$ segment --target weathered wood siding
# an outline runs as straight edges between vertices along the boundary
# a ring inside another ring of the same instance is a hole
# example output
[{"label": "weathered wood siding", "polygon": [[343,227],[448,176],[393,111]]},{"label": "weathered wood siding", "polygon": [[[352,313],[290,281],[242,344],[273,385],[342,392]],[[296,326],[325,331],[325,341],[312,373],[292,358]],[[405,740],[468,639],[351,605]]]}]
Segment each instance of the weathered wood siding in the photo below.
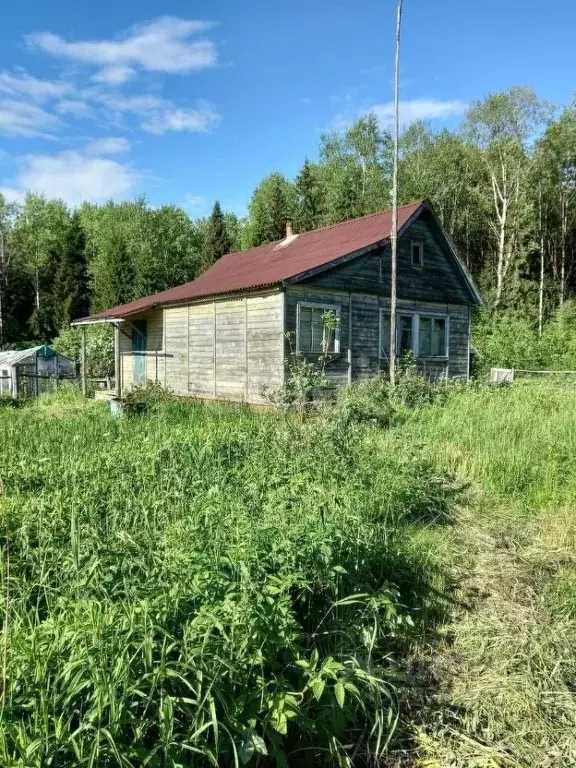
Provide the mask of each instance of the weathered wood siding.
[{"label": "weathered wood siding", "polygon": [[[263,295],[201,302],[155,310],[137,318],[146,318],[148,322],[148,339],[146,357],[146,376],[148,380],[157,381],[171,390],[182,395],[259,403],[264,402],[263,390],[278,388],[283,382],[283,292],[275,291]],[[126,391],[133,386],[133,359],[130,323],[126,322],[120,338],[122,369],[122,390]]]},{"label": "weathered wood siding", "polygon": [[262,394],[264,389],[278,389],[284,381],[284,362],[283,353],[284,331],[284,301],[285,297],[283,292],[277,292],[267,295],[250,297],[246,299],[247,321],[247,401],[258,403],[264,400]]},{"label": "weathered wood siding", "polygon": [[[343,386],[349,382],[370,379],[381,369],[387,369],[387,360],[380,357],[381,337],[380,319],[382,311],[389,312],[389,299],[373,294],[324,289],[312,285],[300,284],[286,288],[286,331],[290,333],[291,339],[286,341],[285,352],[287,359],[296,351],[297,302],[310,302],[328,305],[340,314],[340,351],[336,358],[328,363],[325,374],[331,386]],[[423,314],[430,313],[448,317],[448,358],[419,358],[419,366],[426,375],[433,377],[448,372],[449,376],[468,377],[469,348],[468,344],[469,308],[464,305],[398,299],[398,311]],[[317,359],[317,355],[309,359]]]},{"label": "weathered wood siding", "polygon": [[215,377],[214,373],[215,353],[214,341],[215,337],[215,302],[188,305],[188,394],[203,398],[210,398],[215,396]]},{"label": "weathered wood siding", "polygon": [[[460,304],[474,304],[474,300],[460,269],[439,227],[429,213],[423,213],[398,240],[398,296],[405,299]],[[307,283],[322,287],[389,296],[391,287],[390,280],[390,248],[386,247],[372,251],[368,255],[354,259],[306,280]],[[424,262],[422,267],[414,267],[411,263],[410,244],[413,239],[424,243]]]}]

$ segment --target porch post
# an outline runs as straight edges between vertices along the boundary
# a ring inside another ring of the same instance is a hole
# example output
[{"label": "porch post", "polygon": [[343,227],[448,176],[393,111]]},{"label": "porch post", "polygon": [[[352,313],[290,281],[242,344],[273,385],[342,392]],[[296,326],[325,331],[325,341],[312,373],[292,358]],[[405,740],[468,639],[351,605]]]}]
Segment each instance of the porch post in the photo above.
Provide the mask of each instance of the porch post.
[{"label": "porch post", "polygon": [[114,349],[115,361],[114,365],[115,383],[115,396],[119,398],[121,395],[122,388],[121,383],[121,366],[120,343],[120,330],[118,324],[114,323]]},{"label": "porch post", "polygon": [[82,392],[85,398],[87,395],[87,390],[86,367],[86,326],[82,325],[81,328],[81,378]]}]

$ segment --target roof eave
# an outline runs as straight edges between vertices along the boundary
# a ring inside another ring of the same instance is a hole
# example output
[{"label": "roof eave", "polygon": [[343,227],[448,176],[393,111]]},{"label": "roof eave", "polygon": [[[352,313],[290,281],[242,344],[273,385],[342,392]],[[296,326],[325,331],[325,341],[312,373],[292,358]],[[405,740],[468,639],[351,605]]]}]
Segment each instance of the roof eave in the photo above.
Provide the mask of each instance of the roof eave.
[{"label": "roof eave", "polygon": [[125,321],[125,317],[112,317],[100,318],[89,317],[85,318],[82,318],[71,322],[70,325],[75,327],[82,326],[94,325],[103,324],[110,324],[121,323]]}]

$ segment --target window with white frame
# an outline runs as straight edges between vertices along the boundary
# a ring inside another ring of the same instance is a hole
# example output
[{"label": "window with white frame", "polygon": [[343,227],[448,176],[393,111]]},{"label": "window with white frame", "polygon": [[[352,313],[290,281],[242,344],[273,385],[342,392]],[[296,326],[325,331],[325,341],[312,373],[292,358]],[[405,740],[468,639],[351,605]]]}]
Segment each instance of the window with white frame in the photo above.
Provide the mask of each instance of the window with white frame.
[{"label": "window with white frame", "polygon": [[[306,302],[299,302],[297,308],[297,351],[301,353],[321,354],[330,353],[338,353],[340,344],[339,329],[340,306],[334,305]],[[336,323],[332,323],[330,313],[336,318]]]},{"label": "window with white frame", "polygon": [[418,354],[422,357],[445,357],[447,345],[446,334],[447,326],[445,317],[427,316],[419,316],[419,335]]},{"label": "window with white frame", "polygon": [[[446,316],[428,315],[421,315],[417,313],[398,313],[396,327],[396,355],[402,355],[410,351],[420,357],[446,357],[448,353],[448,324]],[[386,309],[382,309],[380,321],[380,339],[381,357],[385,358],[389,357],[390,341],[390,312]]]},{"label": "window with white frame", "polygon": [[417,267],[423,266],[424,256],[424,245],[422,241],[412,240],[410,245],[411,255],[411,260],[412,266]]}]

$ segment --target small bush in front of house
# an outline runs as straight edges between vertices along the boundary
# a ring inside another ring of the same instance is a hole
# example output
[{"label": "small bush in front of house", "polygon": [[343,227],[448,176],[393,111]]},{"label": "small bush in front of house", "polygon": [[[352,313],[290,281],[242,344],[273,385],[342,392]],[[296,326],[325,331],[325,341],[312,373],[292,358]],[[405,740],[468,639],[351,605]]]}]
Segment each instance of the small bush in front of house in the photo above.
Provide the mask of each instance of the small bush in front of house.
[{"label": "small bush in front of house", "polygon": [[353,423],[370,423],[382,427],[388,427],[392,423],[395,413],[395,406],[392,399],[390,385],[387,379],[382,376],[378,376],[368,381],[357,383],[350,387],[339,390],[335,404],[330,406],[333,410],[331,414],[333,418],[346,424]]},{"label": "small bush in front of house", "polygon": [[128,391],[123,398],[123,413],[133,416],[156,412],[161,404],[173,398],[172,392],[157,382],[148,382],[144,385],[135,387]]},{"label": "small bush in front of house", "polygon": [[264,394],[268,402],[284,410],[303,414],[308,406],[313,400],[316,395],[326,387],[326,378],[323,370],[315,363],[296,356],[294,360],[286,366],[286,379],[284,385],[278,389],[265,391]]},{"label": "small bush in front of house", "polygon": [[394,402],[404,408],[413,409],[421,407],[443,399],[446,394],[446,381],[444,377],[433,381],[428,379],[421,374],[418,368],[417,361],[413,354],[407,353],[398,362],[396,384],[392,394],[392,398]]}]

